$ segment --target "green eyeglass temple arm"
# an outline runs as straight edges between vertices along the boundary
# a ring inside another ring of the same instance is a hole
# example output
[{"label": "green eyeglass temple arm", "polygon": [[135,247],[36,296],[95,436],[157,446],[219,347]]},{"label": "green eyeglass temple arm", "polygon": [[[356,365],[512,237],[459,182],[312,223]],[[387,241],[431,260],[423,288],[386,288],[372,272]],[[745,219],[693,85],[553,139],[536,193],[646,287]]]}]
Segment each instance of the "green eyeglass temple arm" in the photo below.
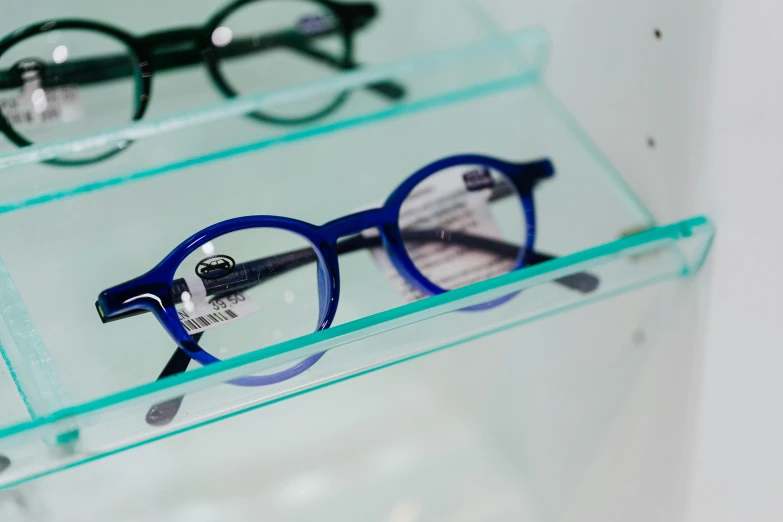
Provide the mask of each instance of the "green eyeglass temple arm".
[{"label": "green eyeglass temple arm", "polygon": [[[284,30],[274,33],[236,39],[224,47],[217,47],[217,60],[230,59],[280,48],[287,48],[304,57],[340,70],[351,70],[361,67],[356,62],[344,63],[341,59],[313,46],[311,40],[337,32],[333,30],[315,35],[304,35],[294,30]],[[86,85],[131,77],[135,74],[134,66],[124,54],[67,61],[60,64],[47,63],[42,79],[42,87],[53,87],[72,84]],[[151,69],[155,72],[178,69],[203,63],[205,52],[212,52],[211,48],[199,49],[194,34],[198,29],[182,29],[153,34],[142,38],[142,43],[152,48]],[[387,99],[397,100],[405,96],[405,87],[393,81],[382,81],[364,86],[369,90]],[[18,71],[0,69],[0,90],[23,87],[24,81]]]}]

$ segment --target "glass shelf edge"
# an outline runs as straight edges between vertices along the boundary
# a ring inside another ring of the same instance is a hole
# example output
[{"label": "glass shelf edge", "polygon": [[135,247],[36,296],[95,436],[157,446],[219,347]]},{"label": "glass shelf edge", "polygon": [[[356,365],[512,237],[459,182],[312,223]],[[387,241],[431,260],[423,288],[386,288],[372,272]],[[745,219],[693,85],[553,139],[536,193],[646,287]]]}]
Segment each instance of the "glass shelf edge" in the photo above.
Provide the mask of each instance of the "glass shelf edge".
[{"label": "glass shelf edge", "polygon": [[[358,377],[366,375],[461,345],[462,344],[513,328],[588,305],[612,297],[644,288],[653,284],[664,282],[671,279],[667,275],[639,282],[635,285],[573,303],[558,309],[530,317],[455,341],[418,353],[369,368],[288,394],[242,408],[148,438],[107,450],[98,454],[86,455],[84,457],[6,484],[0,483],[0,492],[73,468],[182,434],[278,403],[303,395]],[[53,427],[69,418],[48,423]],[[0,441],[4,438],[4,434],[0,430]]]},{"label": "glass shelf edge", "polygon": [[[396,360],[370,368],[333,380],[243,408],[220,415],[142,440],[110,449],[98,454],[86,455],[82,458],[64,464],[5,484],[0,483],[0,492],[51,475],[149,444],[182,434],[290,399],[348,380],[382,370],[451,348],[486,336],[572,310],[605,299],[644,288],[654,284],[672,279],[666,275],[657,278],[641,281],[636,285],[574,303],[555,310],[531,317],[462,339]],[[0,431],[0,441],[4,438],[4,434]],[[56,423],[51,423],[53,428]]]},{"label": "glass shelf edge", "polygon": [[[404,77],[423,72],[432,72],[474,61],[521,46],[547,46],[550,39],[544,29],[534,28],[516,31],[485,39],[479,42],[441,51],[427,53],[391,63],[367,67],[360,70],[342,73],[321,82],[296,86],[280,90],[239,97],[190,112],[147,121],[141,121],[96,134],[44,144],[39,144],[0,154],[0,172],[16,166],[42,162],[60,156],[102,147],[124,141],[135,141],[193,126],[239,116],[268,107],[311,97],[355,88],[392,77]],[[532,63],[526,64],[528,72],[540,71],[544,66],[547,53],[543,51],[538,53]]]},{"label": "glass shelf edge", "polygon": [[316,126],[277,137],[247,143],[212,153],[100,180],[10,203],[0,204],[0,214],[31,207],[145,179],[176,172],[183,169],[226,159],[235,156],[264,149],[271,146],[303,140],[356,126],[363,125],[425,111],[517,88],[535,85],[541,80],[537,71],[527,71],[497,80],[398,105],[392,108],[349,118],[328,124]]},{"label": "glass shelf edge", "polygon": [[[314,352],[330,349],[370,336],[435,317],[459,309],[492,299],[494,294],[505,294],[556,279],[574,271],[576,265],[583,270],[619,255],[636,255],[648,245],[650,251],[661,249],[654,243],[681,240],[698,234],[706,236],[705,245],[688,270],[682,269],[678,275],[686,276],[695,274],[702,265],[711,245],[715,230],[713,223],[706,217],[698,216],[677,223],[655,227],[633,235],[499,277],[360,319],[206,367],[202,367],[182,375],[171,377],[161,382],[153,382],[78,405],[72,406],[32,420],[0,429],[0,439],[36,429],[63,423],[80,415],[93,414],[113,406],[167,392],[172,396],[187,394],[204,387],[227,381],[241,374],[246,366],[269,358],[308,347]],[[500,327],[504,329],[552,315],[608,297],[634,290],[673,276],[667,276],[643,281],[609,293],[587,298],[542,314]],[[450,343],[424,352],[429,353],[455,345]],[[315,389],[309,388],[300,392],[285,395],[281,400]],[[330,385],[341,380],[330,380],[316,388]],[[491,335],[491,331],[475,334],[480,337]],[[468,336],[455,342],[460,343],[472,338]],[[422,355],[418,354],[403,360]]]},{"label": "glass shelf edge", "polygon": [[707,239],[706,243],[696,259],[689,264],[689,271],[687,275],[695,274],[704,266],[715,239],[716,232],[716,228],[715,224],[712,220],[705,218],[705,221],[700,226],[706,228]]},{"label": "glass shelf edge", "polygon": [[[6,365],[14,385],[30,417],[37,418],[43,412],[56,411],[68,406],[70,402],[55,368],[49,363],[50,357],[45,346],[33,324],[23,300],[14,283],[2,258],[0,256],[0,280],[5,282],[0,287],[0,303],[3,309],[0,319],[9,335],[20,364],[15,364],[8,348],[0,341],[0,356]],[[41,389],[50,391],[44,396],[36,392]],[[25,385],[23,381],[29,381],[35,384],[33,386]],[[22,344],[27,348],[23,351],[16,348]],[[26,377],[21,379],[19,372],[24,372]],[[18,325],[25,325],[21,329]]]}]

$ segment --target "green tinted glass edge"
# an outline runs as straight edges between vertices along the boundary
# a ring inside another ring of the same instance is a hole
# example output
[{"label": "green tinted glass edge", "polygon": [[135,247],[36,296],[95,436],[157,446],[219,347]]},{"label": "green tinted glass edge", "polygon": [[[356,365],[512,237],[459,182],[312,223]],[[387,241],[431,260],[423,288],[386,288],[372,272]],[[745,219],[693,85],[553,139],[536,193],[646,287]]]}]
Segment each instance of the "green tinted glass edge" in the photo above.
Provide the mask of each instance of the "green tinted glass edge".
[{"label": "green tinted glass edge", "polygon": [[175,172],[187,168],[223,160],[232,157],[282,144],[291,143],[361,125],[368,124],[466,101],[484,96],[538,83],[540,77],[535,70],[498,80],[411,102],[404,102],[388,109],[309,128],[272,138],[249,143],[188,159],[80,185],[70,188],[0,205],[0,214],[80,195],[111,187],[124,185],[128,183]]},{"label": "green tinted glass edge", "polygon": [[[483,59],[493,55],[510,54],[508,50],[523,46],[541,46],[547,44],[548,39],[544,30],[535,28],[517,31],[448,50],[426,53],[412,58],[339,74],[320,82],[290,87],[282,90],[239,97],[211,106],[162,118],[136,122],[103,132],[77,138],[35,145],[0,154],[0,171],[16,166],[40,162],[66,154],[101,147],[123,141],[135,141],[169,132],[239,116],[276,105],[355,88],[394,77],[405,77],[421,73],[429,73]],[[541,69],[544,63],[525,63],[528,71]]]},{"label": "green tinted glass edge", "polygon": [[[630,286],[619,288],[615,291],[593,297],[544,313],[537,315],[484,332],[474,335],[416,354],[380,365],[295,392],[235,411],[221,415],[168,432],[86,457],[18,480],[7,484],[0,484],[0,491],[10,488],[69,469],[73,468],[114,455],[216,423],[268,406],[331,386],[345,381],[404,363],[478,339],[532,322],[563,313],[601,300],[637,290],[655,284],[670,280],[671,276],[659,276],[643,280]],[[0,433],[0,440],[4,435]]]},{"label": "green tinted glass edge", "polygon": [[[378,333],[371,331],[380,326],[394,327],[388,324],[409,317],[407,324],[424,320],[466,306],[460,301],[496,290],[503,292],[506,286],[524,281],[533,284],[559,276],[570,268],[595,261],[662,240],[677,241],[699,233],[707,236],[707,248],[714,233],[714,227],[710,220],[702,215],[676,223],[653,228],[640,233],[485,281],[382,312],[260,350],[239,356],[217,364],[199,368],[182,375],[171,377],[163,381],[150,383],[78,405],[66,408],[46,416],[0,430],[0,439],[77,416],[87,414],[145,396],[191,383],[204,382],[211,376],[222,382],[230,378],[223,374],[266,359],[339,338],[340,344]],[[701,254],[694,265],[682,268],[681,275],[688,275],[696,272],[705,259],[706,253]],[[559,307],[547,315],[557,313],[565,307]],[[591,302],[591,297],[576,304]],[[413,317],[425,313],[427,317]],[[318,346],[318,351],[329,347]],[[479,337],[488,335],[482,332]]]}]

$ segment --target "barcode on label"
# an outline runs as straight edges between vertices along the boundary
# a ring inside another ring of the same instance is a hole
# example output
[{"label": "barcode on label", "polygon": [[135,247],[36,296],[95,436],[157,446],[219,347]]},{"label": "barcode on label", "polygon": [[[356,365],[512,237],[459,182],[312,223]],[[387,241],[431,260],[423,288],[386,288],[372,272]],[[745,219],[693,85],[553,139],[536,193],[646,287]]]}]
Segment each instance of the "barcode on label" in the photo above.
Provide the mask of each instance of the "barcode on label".
[{"label": "barcode on label", "polygon": [[[77,86],[66,86],[56,88],[38,89],[32,94],[24,92],[13,98],[0,99],[0,111],[11,126],[18,127],[31,127],[41,125],[75,122],[84,119],[84,108],[81,103]],[[43,98],[36,101],[34,95],[39,92],[43,94]]]},{"label": "barcode on label", "polygon": [[183,318],[181,312],[181,322],[183,326],[188,333],[194,333],[218,324],[224,322],[239,318],[239,315],[231,310],[225,310],[223,311],[211,313],[196,317],[187,319]]},{"label": "barcode on label", "polygon": [[195,334],[211,328],[218,327],[230,322],[247,316],[260,310],[260,306],[247,295],[242,292],[237,292],[229,295],[213,298],[208,302],[201,297],[187,303],[186,309],[181,309],[177,311],[181,323],[188,334]]},{"label": "barcode on label", "polygon": [[61,119],[60,111],[55,108],[51,109],[47,109],[39,114],[28,111],[15,112],[9,111],[3,111],[3,113],[10,124],[15,126],[26,125],[31,125],[35,123],[43,123],[56,122]]}]

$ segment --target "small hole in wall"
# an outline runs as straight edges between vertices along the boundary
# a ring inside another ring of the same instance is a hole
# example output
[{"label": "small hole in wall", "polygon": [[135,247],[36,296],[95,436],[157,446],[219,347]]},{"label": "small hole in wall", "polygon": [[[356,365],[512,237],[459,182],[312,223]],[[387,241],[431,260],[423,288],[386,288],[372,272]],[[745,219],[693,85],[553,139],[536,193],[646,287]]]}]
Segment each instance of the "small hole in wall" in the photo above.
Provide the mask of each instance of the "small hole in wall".
[{"label": "small hole in wall", "polygon": [[645,331],[641,329],[638,329],[633,332],[632,337],[632,341],[635,346],[639,347],[644,344],[646,340],[646,336]]},{"label": "small hole in wall", "polygon": [[662,38],[662,33],[660,29],[656,28],[655,28],[653,33],[655,38],[659,40],[663,39]]},{"label": "small hole in wall", "polygon": [[654,138],[652,137],[648,137],[647,140],[647,144],[650,149],[654,149],[656,146],[656,142]]}]

